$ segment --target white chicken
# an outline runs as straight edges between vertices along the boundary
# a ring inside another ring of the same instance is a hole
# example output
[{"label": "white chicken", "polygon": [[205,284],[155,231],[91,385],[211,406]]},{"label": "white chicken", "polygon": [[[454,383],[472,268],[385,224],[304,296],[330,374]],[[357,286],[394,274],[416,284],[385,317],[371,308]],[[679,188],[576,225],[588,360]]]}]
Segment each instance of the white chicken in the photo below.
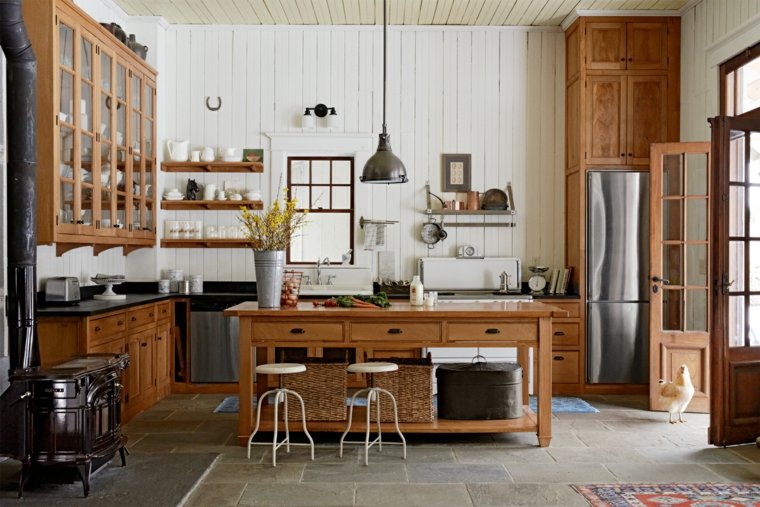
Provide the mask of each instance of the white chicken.
[{"label": "white chicken", "polygon": [[[659,380],[660,388],[660,394],[659,398],[660,404],[668,410],[669,414],[669,421],[672,425],[677,422],[687,422],[681,417],[683,413],[693,397],[695,391],[688,368],[685,364],[679,367],[674,383],[663,380]],[[674,422],[673,417],[677,412],[678,418]]]}]

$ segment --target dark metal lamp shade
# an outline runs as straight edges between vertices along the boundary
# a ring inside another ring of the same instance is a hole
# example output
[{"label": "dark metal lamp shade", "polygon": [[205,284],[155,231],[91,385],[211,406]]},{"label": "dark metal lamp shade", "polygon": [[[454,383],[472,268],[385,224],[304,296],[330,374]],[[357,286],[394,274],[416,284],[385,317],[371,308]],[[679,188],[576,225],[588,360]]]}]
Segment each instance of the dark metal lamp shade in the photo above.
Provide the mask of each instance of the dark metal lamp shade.
[{"label": "dark metal lamp shade", "polygon": [[387,184],[404,183],[408,181],[406,169],[402,161],[393,154],[389,140],[390,135],[386,133],[380,133],[377,152],[367,160],[360,178],[360,182],[371,184]]}]

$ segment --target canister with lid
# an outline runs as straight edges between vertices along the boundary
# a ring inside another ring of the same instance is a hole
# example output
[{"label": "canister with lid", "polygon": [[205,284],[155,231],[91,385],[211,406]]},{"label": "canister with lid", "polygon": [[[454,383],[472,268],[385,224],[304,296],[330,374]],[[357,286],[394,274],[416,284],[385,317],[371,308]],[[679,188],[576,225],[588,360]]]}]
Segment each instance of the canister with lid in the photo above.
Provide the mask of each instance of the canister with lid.
[{"label": "canister with lid", "polygon": [[191,275],[189,282],[190,286],[189,289],[190,293],[203,293],[203,275]]}]

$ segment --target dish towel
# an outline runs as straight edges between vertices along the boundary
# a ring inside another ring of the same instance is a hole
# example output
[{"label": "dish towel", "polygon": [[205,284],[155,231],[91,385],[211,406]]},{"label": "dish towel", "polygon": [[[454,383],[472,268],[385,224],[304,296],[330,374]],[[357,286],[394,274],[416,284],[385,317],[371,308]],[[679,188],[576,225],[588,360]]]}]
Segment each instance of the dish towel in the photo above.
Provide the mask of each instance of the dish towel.
[{"label": "dish towel", "polygon": [[369,251],[374,250],[376,244],[377,234],[377,225],[370,223],[365,223],[364,228],[364,250]]}]

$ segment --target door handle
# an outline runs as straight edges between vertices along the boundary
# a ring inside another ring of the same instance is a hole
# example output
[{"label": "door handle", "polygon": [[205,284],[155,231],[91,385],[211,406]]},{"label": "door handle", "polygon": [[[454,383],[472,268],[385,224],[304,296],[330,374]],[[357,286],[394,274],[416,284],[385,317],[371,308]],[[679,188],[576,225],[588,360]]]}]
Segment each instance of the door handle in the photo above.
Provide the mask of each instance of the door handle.
[{"label": "door handle", "polygon": [[664,285],[670,285],[670,280],[662,278],[658,276],[653,276],[652,279],[653,282],[660,282]]}]

